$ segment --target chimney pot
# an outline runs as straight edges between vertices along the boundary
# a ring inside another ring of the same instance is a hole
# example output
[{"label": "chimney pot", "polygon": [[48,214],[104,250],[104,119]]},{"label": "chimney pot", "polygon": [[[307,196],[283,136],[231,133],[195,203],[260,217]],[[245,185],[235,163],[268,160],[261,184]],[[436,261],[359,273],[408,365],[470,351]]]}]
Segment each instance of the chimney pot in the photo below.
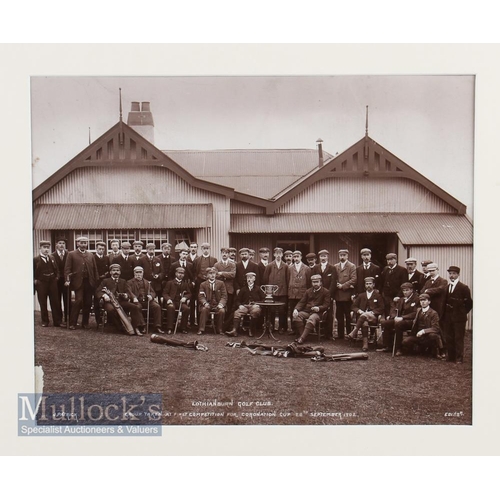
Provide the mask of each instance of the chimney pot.
[{"label": "chimney pot", "polygon": [[141,106],[142,108],[142,112],[150,112],[150,102],[142,102]]},{"label": "chimney pot", "polygon": [[140,103],[135,101],[131,102],[131,111],[134,112],[139,112],[140,110]]}]

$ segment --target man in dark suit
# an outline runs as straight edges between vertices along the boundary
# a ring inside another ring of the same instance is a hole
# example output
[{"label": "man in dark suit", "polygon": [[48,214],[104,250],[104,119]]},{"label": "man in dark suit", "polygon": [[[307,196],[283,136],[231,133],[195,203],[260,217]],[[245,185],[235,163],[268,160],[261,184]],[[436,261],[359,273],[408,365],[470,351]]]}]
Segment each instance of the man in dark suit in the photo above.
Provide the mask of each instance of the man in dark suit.
[{"label": "man in dark suit", "polygon": [[37,293],[38,301],[40,305],[42,324],[43,328],[49,326],[49,317],[47,305],[47,300],[49,298],[52,314],[53,323],[55,327],[61,326],[62,319],[61,302],[58,293],[57,285],[59,276],[58,266],[53,255],[50,255],[50,241],[40,241],[40,254],[34,258],[34,287]]},{"label": "man in dark suit", "polygon": [[[312,274],[319,274],[322,279],[322,286],[329,290],[331,294],[332,282],[336,287],[337,279],[337,272],[335,267],[329,263],[329,252],[326,250],[321,250],[318,252],[319,262],[312,270]],[[328,310],[327,323],[327,337],[333,337],[333,318],[335,317],[336,307],[336,303],[332,295],[331,298],[331,303]]]},{"label": "man in dark suit", "polygon": [[120,243],[118,239],[112,239],[110,242],[111,251],[108,253],[109,261],[110,264],[114,263],[117,258],[121,255],[120,249]]},{"label": "man in dark suit", "polygon": [[317,263],[317,257],[315,253],[311,252],[310,254],[309,252],[306,256],[307,265],[313,270]]},{"label": "man in dark suit", "polygon": [[426,349],[430,349],[432,354],[438,359],[444,360],[445,356],[442,354],[443,346],[439,321],[439,317],[436,311],[430,308],[430,296],[423,292],[419,297],[419,301],[421,306],[417,311],[415,319],[414,319],[411,332],[409,336],[403,339],[402,346],[402,351],[413,351],[414,347]]},{"label": "man in dark suit", "polygon": [[469,287],[459,280],[460,268],[456,266],[450,266],[447,271],[449,275],[450,282],[447,289],[445,305],[444,322],[444,335],[448,355],[446,360],[460,364],[463,362],[465,329],[468,313],[471,311],[473,304]]},{"label": "man in dark suit", "polygon": [[356,340],[359,329],[361,329],[363,338],[363,351],[368,351],[368,338],[369,326],[376,326],[380,315],[384,313],[384,303],[383,298],[379,291],[375,290],[375,277],[365,277],[365,291],[357,296],[352,306],[352,310],[355,316],[356,322],[355,326],[349,335],[349,340]]},{"label": "man in dark suit", "polygon": [[239,251],[240,261],[236,265],[236,271],[234,284],[236,293],[247,283],[246,276],[247,272],[254,272],[257,277],[256,282],[256,286],[260,286],[259,273],[259,269],[258,264],[249,260],[249,248],[241,248]]},{"label": "man in dark suit", "polygon": [[146,258],[143,252],[143,245],[142,241],[137,240],[133,242],[133,252],[131,255],[134,264],[132,269],[136,267],[136,266],[140,266],[144,268],[146,267],[145,260]]},{"label": "man in dark suit", "polygon": [[142,336],[140,329],[144,322],[142,314],[142,308],[136,296],[134,295],[126,281],[120,277],[121,275],[120,265],[116,263],[110,265],[110,277],[104,279],[96,291],[96,295],[98,299],[103,301],[103,308],[107,311],[108,319],[118,328],[122,330],[123,326],[107,292],[108,289],[118,301],[124,311],[130,314],[131,323],[134,331],[130,335],[137,335]]},{"label": "man in dark suit", "polygon": [[263,247],[259,249],[259,261],[258,265],[259,269],[259,280],[262,285],[263,282],[263,278],[265,270],[265,269],[270,262],[269,259],[270,253],[270,249],[266,247]]},{"label": "man in dark suit", "polygon": [[[127,283],[141,307],[141,311],[149,309],[149,319],[156,333],[163,334],[164,332],[161,328],[161,306],[154,299],[156,296],[153,286],[149,280],[144,279],[144,269],[140,266],[136,266],[134,269],[134,278],[128,281]],[[144,319],[141,320],[139,328],[143,331],[145,324]]]},{"label": "man in dark suit", "polygon": [[163,301],[166,311],[167,334],[172,334],[174,329],[175,315],[175,311],[180,309],[181,319],[181,323],[180,328],[182,333],[187,333],[187,327],[190,310],[189,306],[192,296],[191,284],[185,281],[184,280],[185,269],[180,267],[175,270],[175,278],[167,282],[163,291]]},{"label": "man in dark suit", "polygon": [[277,246],[274,250],[274,255],[275,259],[266,267],[263,278],[263,285],[276,285],[277,289],[273,293],[274,302],[285,303],[274,311],[274,307],[269,313],[273,319],[278,313],[279,321],[279,330],[287,330],[287,311],[288,293],[289,271],[289,266],[282,260],[283,254],[283,249]]},{"label": "man in dark suit", "polygon": [[400,288],[403,283],[407,281],[407,270],[403,267],[397,264],[397,255],[394,253],[390,253],[386,255],[387,265],[383,270],[381,274],[380,285],[380,290],[384,299],[385,308],[384,315],[386,317],[390,315],[390,311],[391,305],[394,300],[399,300]]},{"label": "man in dark suit", "polygon": [[310,333],[314,332],[315,328],[319,328],[319,323],[323,314],[330,306],[330,291],[322,285],[321,275],[316,274],[311,277],[312,286],[308,289],[300,300],[296,305],[292,313],[293,318],[292,325],[296,330],[299,336],[296,340],[297,344],[302,344]]},{"label": "man in dark suit", "polygon": [[227,322],[232,320],[232,315],[234,311],[233,307],[234,289],[234,280],[236,273],[236,264],[229,259],[229,248],[223,247],[221,250],[221,259],[215,263],[213,267],[217,270],[216,279],[224,282],[228,296],[225,321]]},{"label": "man in dark suit", "polygon": [[356,295],[364,293],[365,289],[365,283],[364,279],[367,277],[375,277],[375,288],[380,290],[380,277],[381,271],[380,267],[371,262],[372,254],[371,249],[363,248],[360,253],[361,257],[363,263],[356,268],[356,276],[357,280],[355,290]]},{"label": "man in dark suit", "polygon": [[[102,241],[98,241],[96,244],[96,252],[94,256],[98,273],[98,281],[96,288],[97,290],[99,286],[104,279],[110,276],[109,271],[109,257],[105,255],[106,244]],[[98,326],[101,322],[100,305],[100,300],[95,293],[93,298],[95,319]]]},{"label": "man in dark suit", "polygon": [[160,261],[162,266],[162,290],[170,278],[170,273],[172,264],[172,260],[171,253],[172,246],[169,242],[164,242],[161,246],[162,252],[159,256]]},{"label": "man in dark suit", "polygon": [[170,273],[169,278],[174,280],[176,270],[179,266],[185,269],[184,281],[191,283],[191,286],[194,287],[195,281],[194,267],[192,263],[187,260],[188,254],[188,249],[182,249],[179,253],[179,259],[173,262],[170,269]]},{"label": "man in dark suit", "polygon": [[76,240],[78,247],[76,251],[69,252],[66,262],[64,273],[66,278],[65,286],[70,286],[75,293],[75,299],[70,316],[70,324],[69,328],[73,330],[76,328],[78,317],[82,309],[82,328],[89,328],[89,318],[92,305],[94,290],[98,283],[99,277],[97,268],[94,257],[87,249],[88,245],[88,237],[80,237]]},{"label": "man in dark suit", "polygon": [[334,265],[337,272],[337,283],[331,282],[330,291],[336,302],[336,316],[338,324],[338,330],[337,335],[340,340],[345,337],[346,328],[348,328],[350,323],[350,317],[352,302],[352,297],[357,280],[356,271],[356,265],[348,261],[348,257],[349,253],[347,249],[339,249],[339,263]]},{"label": "man in dark suit", "polygon": [[159,301],[161,296],[161,284],[163,279],[163,275],[162,264],[160,258],[155,255],[155,250],[156,248],[154,243],[148,243],[146,246],[146,253],[144,261],[145,265],[144,270],[144,278],[152,283],[151,285]]},{"label": "man in dark suit", "polygon": [[56,241],[56,251],[54,251],[52,255],[57,265],[59,277],[57,281],[58,299],[58,303],[62,303],[64,307],[64,324],[67,324],[68,317],[70,313],[71,301],[68,296],[68,289],[64,285],[65,282],[64,269],[68,253],[66,249],[66,241],[63,237]]},{"label": "man in dark suit", "polygon": [[195,264],[194,263],[198,257],[198,244],[195,242],[191,242],[189,248],[189,252],[187,258],[187,260],[193,264]]},{"label": "man in dark suit", "polygon": [[404,332],[411,329],[418,308],[420,304],[418,299],[418,295],[415,291],[412,283],[408,282],[401,285],[401,289],[403,297],[400,300],[392,302],[390,315],[380,322],[383,330],[383,348],[376,350],[379,352],[391,352],[394,340],[394,335],[396,335],[396,357],[402,354],[401,349]]},{"label": "man in dark suit", "polygon": [[206,325],[210,312],[214,312],[216,317],[215,320],[216,324],[215,328],[217,333],[222,333],[223,324],[225,312],[225,308],[227,303],[227,294],[225,286],[223,282],[215,279],[217,272],[215,268],[210,267],[206,270],[207,276],[207,280],[201,283],[198,296],[199,313],[199,328],[198,335],[202,335],[205,331]]},{"label": "man in dark suit", "polygon": [[217,260],[216,258],[210,255],[210,250],[211,248],[209,243],[202,243],[201,247],[202,253],[193,263],[194,268],[195,284],[195,295],[197,295],[198,290],[201,283],[207,279],[207,269],[213,267]]},{"label": "man in dark suit", "polygon": [[441,325],[442,325],[444,317],[446,298],[448,283],[446,279],[439,276],[439,269],[436,263],[431,263],[427,265],[427,270],[429,274],[429,277],[424,284],[422,288],[422,292],[430,296],[431,305],[433,310],[436,311],[440,319]]},{"label": "man in dark suit", "polygon": [[131,245],[128,241],[123,241],[121,247],[121,255],[115,258],[113,262],[119,264],[121,269],[121,278],[127,281],[133,278],[133,269],[135,266],[134,260],[130,254]]},{"label": "man in dark suit", "polygon": [[417,265],[417,260],[414,258],[407,258],[405,261],[407,272],[407,278],[406,282],[412,283],[414,292],[418,294],[420,292],[421,288],[424,283],[424,276],[421,272],[416,269]]}]

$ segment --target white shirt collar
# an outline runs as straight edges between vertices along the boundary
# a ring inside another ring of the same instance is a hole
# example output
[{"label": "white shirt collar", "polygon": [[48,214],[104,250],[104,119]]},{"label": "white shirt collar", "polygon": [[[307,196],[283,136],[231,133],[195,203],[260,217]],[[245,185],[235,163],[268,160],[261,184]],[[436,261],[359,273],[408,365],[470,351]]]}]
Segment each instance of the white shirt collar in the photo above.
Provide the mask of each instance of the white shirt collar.
[{"label": "white shirt collar", "polygon": [[425,307],[427,308],[422,308],[422,312],[427,313],[430,308],[430,306]]}]

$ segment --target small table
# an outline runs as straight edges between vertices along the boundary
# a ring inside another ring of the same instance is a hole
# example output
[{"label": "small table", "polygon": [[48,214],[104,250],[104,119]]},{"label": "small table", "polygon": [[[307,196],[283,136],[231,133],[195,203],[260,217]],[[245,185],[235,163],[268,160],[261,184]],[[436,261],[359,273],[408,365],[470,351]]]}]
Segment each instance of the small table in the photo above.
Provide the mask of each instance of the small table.
[{"label": "small table", "polygon": [[264,324],[263,333],[256,339],[259,340],[267,333],[268,337],[278,341],[280,339],[276,339],[273,334],[273,321],[269,317],[269,313],[271,309],[276,307],[285,306],[285,302],[256,302],[255,304],[259,306],[263,309],[264,317]]}]

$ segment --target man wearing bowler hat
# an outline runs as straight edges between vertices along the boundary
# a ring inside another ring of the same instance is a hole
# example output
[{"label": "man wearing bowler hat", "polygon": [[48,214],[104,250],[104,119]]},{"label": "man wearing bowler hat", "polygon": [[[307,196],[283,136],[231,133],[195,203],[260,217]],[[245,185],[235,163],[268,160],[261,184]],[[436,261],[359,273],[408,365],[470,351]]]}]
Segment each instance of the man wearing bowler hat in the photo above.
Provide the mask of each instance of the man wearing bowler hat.
[{"label": "man wearing bowler hat", "polygon": [[94,290],[98,283],[99,277],[94,255],[87,250],[88,244],[88,238],[83,236],[76,239],[78,248],[68,254],[64,272],[66,278],[65,285],[75,292],[75,300],[72,306],[70,317],[70,324],[69,328],[73,330],[76,328],[78,317],[82,309],[82,328],[89,328],[89,320],[93,297]]},{"label": "man wearing bowler hat", "polygon": [[456,266],[450,266],[447,271],[449,275],[449,283],[446,295],[444,319],[444,334],[448,357],[448,361],[460,364],[463,362],[465,328],[468,314],[472,308],[473,304],[469,287],[460,281],[459,277],[460,273],[460,268]]},{"label": "man wearing bowler hat", "polygon": [[356,266],[352,262],[348,261],[349,251],[346,249],[340,249],[338,253],[339,257],[339,262],[334,266],[337,272],[337,283],[332,281],[330,291],[334,298],[336,303],[336,315],[338,326],[337,337],[342,340],[350,323],[350,317],[352,302],[352,297],[355,287],[357,279],[356,270]]},{"label": "man wearing bowler hat", "polygon": [[50,255],[50,242],[45,240],[40,242],[40,254],[34,258],[34,286],[36,291],[41,312],[42,326],[46,328],[49,324],[49,315],[47,305],[47,300],[49,300],[52,313],[53,323],[55,327],[61,326],[62,319],[61,302],[59,297],[57,285],[59,276],[58,266],[53,255]]}]

